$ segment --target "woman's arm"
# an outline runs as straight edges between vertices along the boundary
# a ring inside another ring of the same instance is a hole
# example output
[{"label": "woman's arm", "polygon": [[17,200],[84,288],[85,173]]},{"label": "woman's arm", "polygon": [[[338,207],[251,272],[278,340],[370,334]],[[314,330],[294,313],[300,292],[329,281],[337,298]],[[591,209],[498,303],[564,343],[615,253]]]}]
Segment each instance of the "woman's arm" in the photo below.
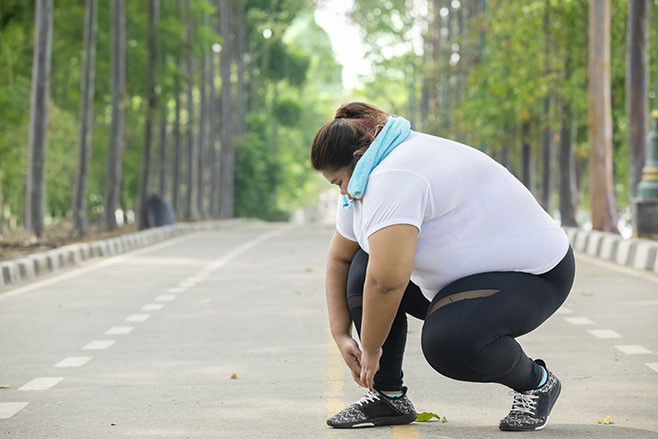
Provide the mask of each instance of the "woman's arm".
[{"label": "woman's arm", "polygon": [[330,245],[327,259],[326,272],[326,296],[331,334],[336,342],[345,337],[351,337],[351,326],[352,322],[347,305],[346,295],[347,281],[350,264],[359,247],[358,243],[349,240],[345,238],[337,232],[335,232]]},{"label": "woman's arm", "polygon": [[412,272],[418,237],[418,230],[414,225],[400,224],[384,228],[372,234],[368,239],[370,250],[363,297],[363,317],[361,331],[361,341],[363,352],[361,359],[361,373],[360,378],[365,387],[372,388],[374,377],[377,370],[382,346],[387,337],[398,309]]}]

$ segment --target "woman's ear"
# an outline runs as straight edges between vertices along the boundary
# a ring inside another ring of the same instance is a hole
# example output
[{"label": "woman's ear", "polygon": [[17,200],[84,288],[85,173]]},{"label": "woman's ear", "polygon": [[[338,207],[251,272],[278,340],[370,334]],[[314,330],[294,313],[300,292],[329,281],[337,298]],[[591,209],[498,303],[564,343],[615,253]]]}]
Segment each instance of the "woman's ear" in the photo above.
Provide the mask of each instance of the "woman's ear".
[{"label": "woman's ear", "polygon": [[359,149],[353,152],[353,158],[355,162],[359,160],[364,154],[365,151]]}]

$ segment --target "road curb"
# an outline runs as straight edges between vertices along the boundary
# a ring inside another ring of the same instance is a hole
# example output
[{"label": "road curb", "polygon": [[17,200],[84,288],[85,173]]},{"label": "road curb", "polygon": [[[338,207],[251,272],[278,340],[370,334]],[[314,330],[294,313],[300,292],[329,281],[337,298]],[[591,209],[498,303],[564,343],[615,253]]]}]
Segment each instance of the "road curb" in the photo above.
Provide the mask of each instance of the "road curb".
[{"label": "road curb", "polygon": [[109,257],[125,253],[192,232],[218,230],[237,225],[246,221],[242,219],[221,220],[189,223],[179,223],[96,241],[71,244],[47,251],[30,255],[17,259],[0,262],[0,290],[7,287],[12,287],[50,273],[81,264],[91,259]]},{"label": "road curb", "polygon": [[564,227],[574,250],[595,257],[633,268],[652,272],[658,275],[658,241],[634,238],[632,239],[624,239],[620,236],[616,234],[598,231],[590,231],[568,227]]}]

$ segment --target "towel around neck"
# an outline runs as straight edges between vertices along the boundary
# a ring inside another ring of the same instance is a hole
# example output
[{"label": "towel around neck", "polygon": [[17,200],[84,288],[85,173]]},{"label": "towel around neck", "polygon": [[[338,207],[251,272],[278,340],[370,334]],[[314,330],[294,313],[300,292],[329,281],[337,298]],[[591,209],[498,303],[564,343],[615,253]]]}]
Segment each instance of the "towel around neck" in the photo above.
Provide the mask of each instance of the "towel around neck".
[{"label": "towel around neck", "polygon": [[[390,152],[407,138],[410,132],[410,125],[409,121],[401,117],[397,117],[389,116],[387,122],[363,155],[358,161],[353,172],[349,182],[347,191],[353,198],[360,199],[364,195],[370,173]],[[345,194],[343,197],[343,207],[348,208],[354,203]]]}]

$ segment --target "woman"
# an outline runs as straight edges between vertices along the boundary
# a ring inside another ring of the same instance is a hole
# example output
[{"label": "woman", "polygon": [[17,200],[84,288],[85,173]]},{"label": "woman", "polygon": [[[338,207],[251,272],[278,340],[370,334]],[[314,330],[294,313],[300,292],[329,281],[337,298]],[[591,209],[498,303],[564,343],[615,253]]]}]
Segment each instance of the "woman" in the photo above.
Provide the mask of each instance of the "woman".
[{"label": "woman", "polygon": [[[438,372],[453,379],[476,382],[496,382],[512,388],[513,402],[511,412],[499,422],[501,430],[536,430],[544,427],[562,385],[542,360],[530,360],[514,338],[534,330],[561,306],[571,289],[575,270],[573,254],[565,233],[538,204],[530,192],[503,167],[479,151],[459,143],[409,130],[409,122],[362,103],[349,103],[339,108],[334,120],[322,126],[312,142],[311,163],[330,183],[338,185],[346,203],[338,209],[336,227],[327,259],[326,292],[331,333],[356,383],[370,390],[368,394],[327,421],[329,426],[344,428],[411,423],[417,416],[402,384],[402,365],[407,329],[406,313],[423,320],[422,347],[426,360]],[[361,339],[361,349],[351,335],[353,322]]]}]

